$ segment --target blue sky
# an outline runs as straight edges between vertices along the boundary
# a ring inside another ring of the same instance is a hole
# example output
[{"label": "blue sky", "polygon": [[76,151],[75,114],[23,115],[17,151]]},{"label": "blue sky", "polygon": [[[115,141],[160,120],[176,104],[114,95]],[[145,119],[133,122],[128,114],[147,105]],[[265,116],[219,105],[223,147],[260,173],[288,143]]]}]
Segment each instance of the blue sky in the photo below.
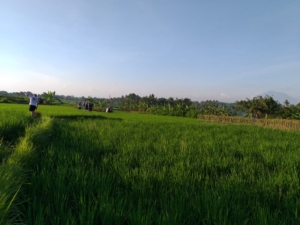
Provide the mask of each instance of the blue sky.
[{"label": "blue sky", "polygon": [[11,92],[26,91],[41,93],[49,90],[61,95],[88,96],[109,98],[133,93],[143,96],[153,94],[157,97],[191,98],[193,100],[216,100],[228,102],[249,98],[270,90],[282,92],[300,100],[300,1],[278,1],[202,0],[130,0],[88,1],[78,0],[1,0],[0,15],[0,89]]}]

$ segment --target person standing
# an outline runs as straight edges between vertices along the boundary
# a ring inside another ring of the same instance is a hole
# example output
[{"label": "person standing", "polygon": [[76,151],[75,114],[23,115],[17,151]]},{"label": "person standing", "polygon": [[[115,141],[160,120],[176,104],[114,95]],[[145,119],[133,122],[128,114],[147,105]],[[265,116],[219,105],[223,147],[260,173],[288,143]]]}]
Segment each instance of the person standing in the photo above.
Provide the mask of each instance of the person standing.
[{"label": "person standing", "polygon": [[93,106],[93,102],[91,101],[89,101],[88,106],[89,104],[88,110],[89,108],[89,112],[92,112]]},{"label": "person standing", "polygon": [[81,109],[82,105],[82,103],[80,101],[78,104],[78,109]]},{"label": "person standing", "polygon": [[28,96],[29,100],[30,98],[29,106],[29,110],[34,118],[35,114],[36,116],[35,110],[37,110],[38,104],[38,98],[36,94],[32,95],[33,94],[29,94],[26,92],[23,93],[27,96]]}]

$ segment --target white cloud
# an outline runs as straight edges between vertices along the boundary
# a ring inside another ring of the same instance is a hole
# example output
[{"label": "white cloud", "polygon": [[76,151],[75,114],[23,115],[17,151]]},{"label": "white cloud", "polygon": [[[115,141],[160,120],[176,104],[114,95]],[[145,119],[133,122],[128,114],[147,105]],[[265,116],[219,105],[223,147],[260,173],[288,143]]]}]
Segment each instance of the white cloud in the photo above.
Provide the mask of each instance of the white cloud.
[{"label": "white cloud", "polygon": [[66,83],[62,85],[62,88],[67,88],[71,87],[71,84],[67,83]]},{"label": "white cloud", "polygon": [[31,77],[35,78],[35,79],[48,84],[58,84],[60,83],[60,79],[59,78],[54,76],[48,75],[33,71],[25,71],[25,73],[29,76],[27,77]]},{"label": "white cloud", "polygon": [[192,97],[194,97],[198,98],[199,96],[200,95],[194,92],[192,95]]},{"label": "white cloud", "polygon": [[220,96],[222,98],[229,98],[230,96],[229,95],[225,93],[221,93]]}]

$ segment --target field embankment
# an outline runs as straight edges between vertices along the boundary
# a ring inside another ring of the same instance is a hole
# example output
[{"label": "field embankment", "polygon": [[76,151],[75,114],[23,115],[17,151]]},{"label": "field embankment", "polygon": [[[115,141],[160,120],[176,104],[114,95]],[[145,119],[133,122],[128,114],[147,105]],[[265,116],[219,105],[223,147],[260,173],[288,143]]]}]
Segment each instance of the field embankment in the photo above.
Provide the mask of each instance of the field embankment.
[{"label": "field embankment", "polygon": [[259,126],[267,128],[284,130],[299,131],[300,131],[300,120],[282,119],[272,119],[260,118],[260,119],[241,117],[225,116],[205,115],[198,115],[198,119],[210,122],[221,124],[239,124],[248,125]]},{"label": "field embankment", "polygon": [[[1,134],[2,139],[6,140],[8,134],[13,135],[19,134],[24,134],[24,136],[17,139],[19,140],[14,141],[14,146],[10,146],[11,150],[7,152],[7,146],[1,148],[2,163],[0,165],[0,224],[16,224],[24,222],[24,218],[20,209],[23,207],[25,197],[24,192],[24,185],[28,185],[28,180],[31,171],[35,170],[42,147],[49,143],[50,137],[52,133],[52,120],[48,118],[44,118],[33,122],[29,125],[19,121],[27,121],[27,117],[19,117],[19,120],[15,120],[15,114],[7,114],[4,120],[2,120],[1,125],[5,124],[0,128],[5,128]],[[26,128],[21,126],[26,124]],[[14,121],[16,124],[12,125]],[[17,113],[17,115],[21,115]]]}]

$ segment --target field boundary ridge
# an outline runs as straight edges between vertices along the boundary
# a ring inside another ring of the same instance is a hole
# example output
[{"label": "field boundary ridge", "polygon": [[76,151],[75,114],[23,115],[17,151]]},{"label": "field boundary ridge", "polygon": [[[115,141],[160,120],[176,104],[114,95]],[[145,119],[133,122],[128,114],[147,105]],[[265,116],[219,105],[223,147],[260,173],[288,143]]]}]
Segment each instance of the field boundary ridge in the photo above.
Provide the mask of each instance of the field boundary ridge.
[{"label": "field boundary ridge", "polygon": [[26,128],[25,136],[21,137],[14,150],[14,151],[7,160],[0,165],[0,225],[20,223],[22,220],[22,214],[18,207],[20,204],[24,203],[24,198],[22,198],[22,186],[27,182],[29,174],[35,168],[39,158],[40,152],[37,152],[50,143],[53,132],[53,119],[49,117],[41,117],[37,122]]},{"label": "field boundary ridge", "polygon": [[246,125],[250,125],[259,126],[267,128],[283,130],[300,131],[300,122],[299,120],[279,119],[270,119],[262,118],[258,119],[254,118],[239,117],[227,116],[204,115],[203,115],[198,115],[197,119],[202,120],[209,122],[221,124],[233,124]]}]

